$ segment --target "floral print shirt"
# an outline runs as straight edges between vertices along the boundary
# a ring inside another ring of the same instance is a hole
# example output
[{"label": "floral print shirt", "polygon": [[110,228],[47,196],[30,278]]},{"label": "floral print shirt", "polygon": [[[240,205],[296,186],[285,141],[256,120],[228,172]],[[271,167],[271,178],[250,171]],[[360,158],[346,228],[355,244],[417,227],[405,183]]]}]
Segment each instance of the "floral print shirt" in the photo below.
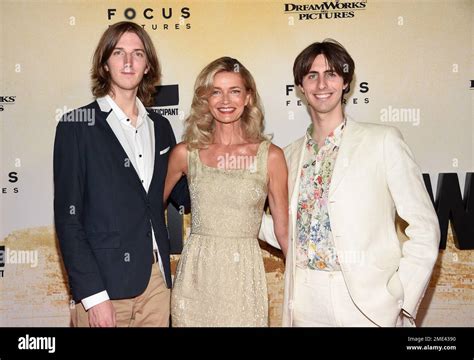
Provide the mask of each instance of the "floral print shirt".
[{"label": "floral print shirt", "polygon": [[306,133],[306,144],[302,169],[300,175],[300,182],[296,224],[297,230],[296,253],[296,265],[301,268],[307,268],[326,271],[334,271],[341,270],[331,230],[331,226],[328,211],[328,194],[334,167],[346,122],[344,121],[332,132],[326,138],[322,147],[318,150],[318,144],[312,139],[313,125],[311,124]]}]

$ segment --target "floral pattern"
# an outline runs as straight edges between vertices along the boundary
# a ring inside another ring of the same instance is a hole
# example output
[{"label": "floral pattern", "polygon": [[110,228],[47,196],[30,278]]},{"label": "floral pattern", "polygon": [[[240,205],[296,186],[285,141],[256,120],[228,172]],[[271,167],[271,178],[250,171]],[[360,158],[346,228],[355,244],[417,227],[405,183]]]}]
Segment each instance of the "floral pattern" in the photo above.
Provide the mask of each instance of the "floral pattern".
[{"label": "floral pattern", "polygon": [[306,134],[306,150],[304,156],[302,169],[300,175],[300,182],[296,224],[297,228],[296,255],[296,262],[298,267],[329,271],[341,270],[333,239],[327,205],[328,201],[328,195],[333,171],[343,133],[345,122],[344,122],[327,136],[322,147],[318,150],[318,144],[312,139],[313,125],[309,127]]}]

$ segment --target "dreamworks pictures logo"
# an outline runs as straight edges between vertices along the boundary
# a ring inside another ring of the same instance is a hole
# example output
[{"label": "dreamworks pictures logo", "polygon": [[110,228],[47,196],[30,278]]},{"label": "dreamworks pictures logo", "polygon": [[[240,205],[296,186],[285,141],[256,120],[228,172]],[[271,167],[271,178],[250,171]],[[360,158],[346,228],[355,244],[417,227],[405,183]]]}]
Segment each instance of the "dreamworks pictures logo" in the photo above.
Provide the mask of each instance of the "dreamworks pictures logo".
[{"label": "dreamworks pictures logo", "polygon": [[16,96],[0,96],[0,112],[3,112],[6,108],[7,105],[14,105],[16,100]]},{"label": "dreamworks pictures logo", "polygon": [[288,3],[284,3],[284,12],[289,15],[290,22],[294,20],[295,16],[299,20],[312,20],[335,19],[354,18],[356,11],[365,10],[368,2],[366,1],[328,1],[317,3],[302,4]]}]

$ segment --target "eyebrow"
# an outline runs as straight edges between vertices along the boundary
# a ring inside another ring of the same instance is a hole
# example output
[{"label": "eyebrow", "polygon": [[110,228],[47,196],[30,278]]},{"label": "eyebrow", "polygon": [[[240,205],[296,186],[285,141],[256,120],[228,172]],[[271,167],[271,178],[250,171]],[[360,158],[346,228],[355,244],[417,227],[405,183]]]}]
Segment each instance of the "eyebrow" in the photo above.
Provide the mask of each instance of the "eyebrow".
[{"label": "eyebrow", "polygon": [[[336,72],[334,69],[332,70],[325,70],[324,73],[329,73]],[[317,74],[320,72],[314,71],[310,71],[309,70],[308,75],[311,74]]]},{"label": "eyebrow", "polygon": [[[238,86],[232,86],[234,87],[230,87],[230,89],[242,89],[242,87]],[[222,89],[221,87],[213,86],[213,89]]]},{"label": "eyebrow", "polygon": [[[114,50],[118,49],[119,50],[126,50],[122,47],[115,47]],[[143,49],[137,48],[139,49],[135,49],[132,51],[146,51]]]}]

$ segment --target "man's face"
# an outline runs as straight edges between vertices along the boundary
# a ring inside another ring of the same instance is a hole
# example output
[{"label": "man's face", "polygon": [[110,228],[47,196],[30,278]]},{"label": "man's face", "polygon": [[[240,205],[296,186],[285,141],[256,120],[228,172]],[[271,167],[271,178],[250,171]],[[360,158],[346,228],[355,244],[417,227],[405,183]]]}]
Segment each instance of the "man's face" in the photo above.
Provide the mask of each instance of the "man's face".
[{"label": "man's face", "polygon": [[130,90],[136,89],[139,85],[144,75],[148,70],[147,59],[143,44],[140,38],[133,32],[125,32],[118,41],[108,60],[105,69],[110,72],[112,88],[116,94],[117,91]]},{"label": "man's face", "polygon": [[307,75],[305,75],[302,82],[302,86],[299,86],[300,90],[304,93],[312,112],[321,115],[325,114],[329,115],[340,111],[342,112],[341,98],[344,89],[348,86],[344,84],[344,79],[329,67],[325,56],[321,54],[315,58],[311,67]]},{"label": "man's face", "polygon": [[219,72],[214,76],[212,92],[208,99],[209,109],[214,118],[221,123],[231,123],[240,119],[245,107],[249,103],[250,95],[246,90],[243,79],[238,72]]}]

